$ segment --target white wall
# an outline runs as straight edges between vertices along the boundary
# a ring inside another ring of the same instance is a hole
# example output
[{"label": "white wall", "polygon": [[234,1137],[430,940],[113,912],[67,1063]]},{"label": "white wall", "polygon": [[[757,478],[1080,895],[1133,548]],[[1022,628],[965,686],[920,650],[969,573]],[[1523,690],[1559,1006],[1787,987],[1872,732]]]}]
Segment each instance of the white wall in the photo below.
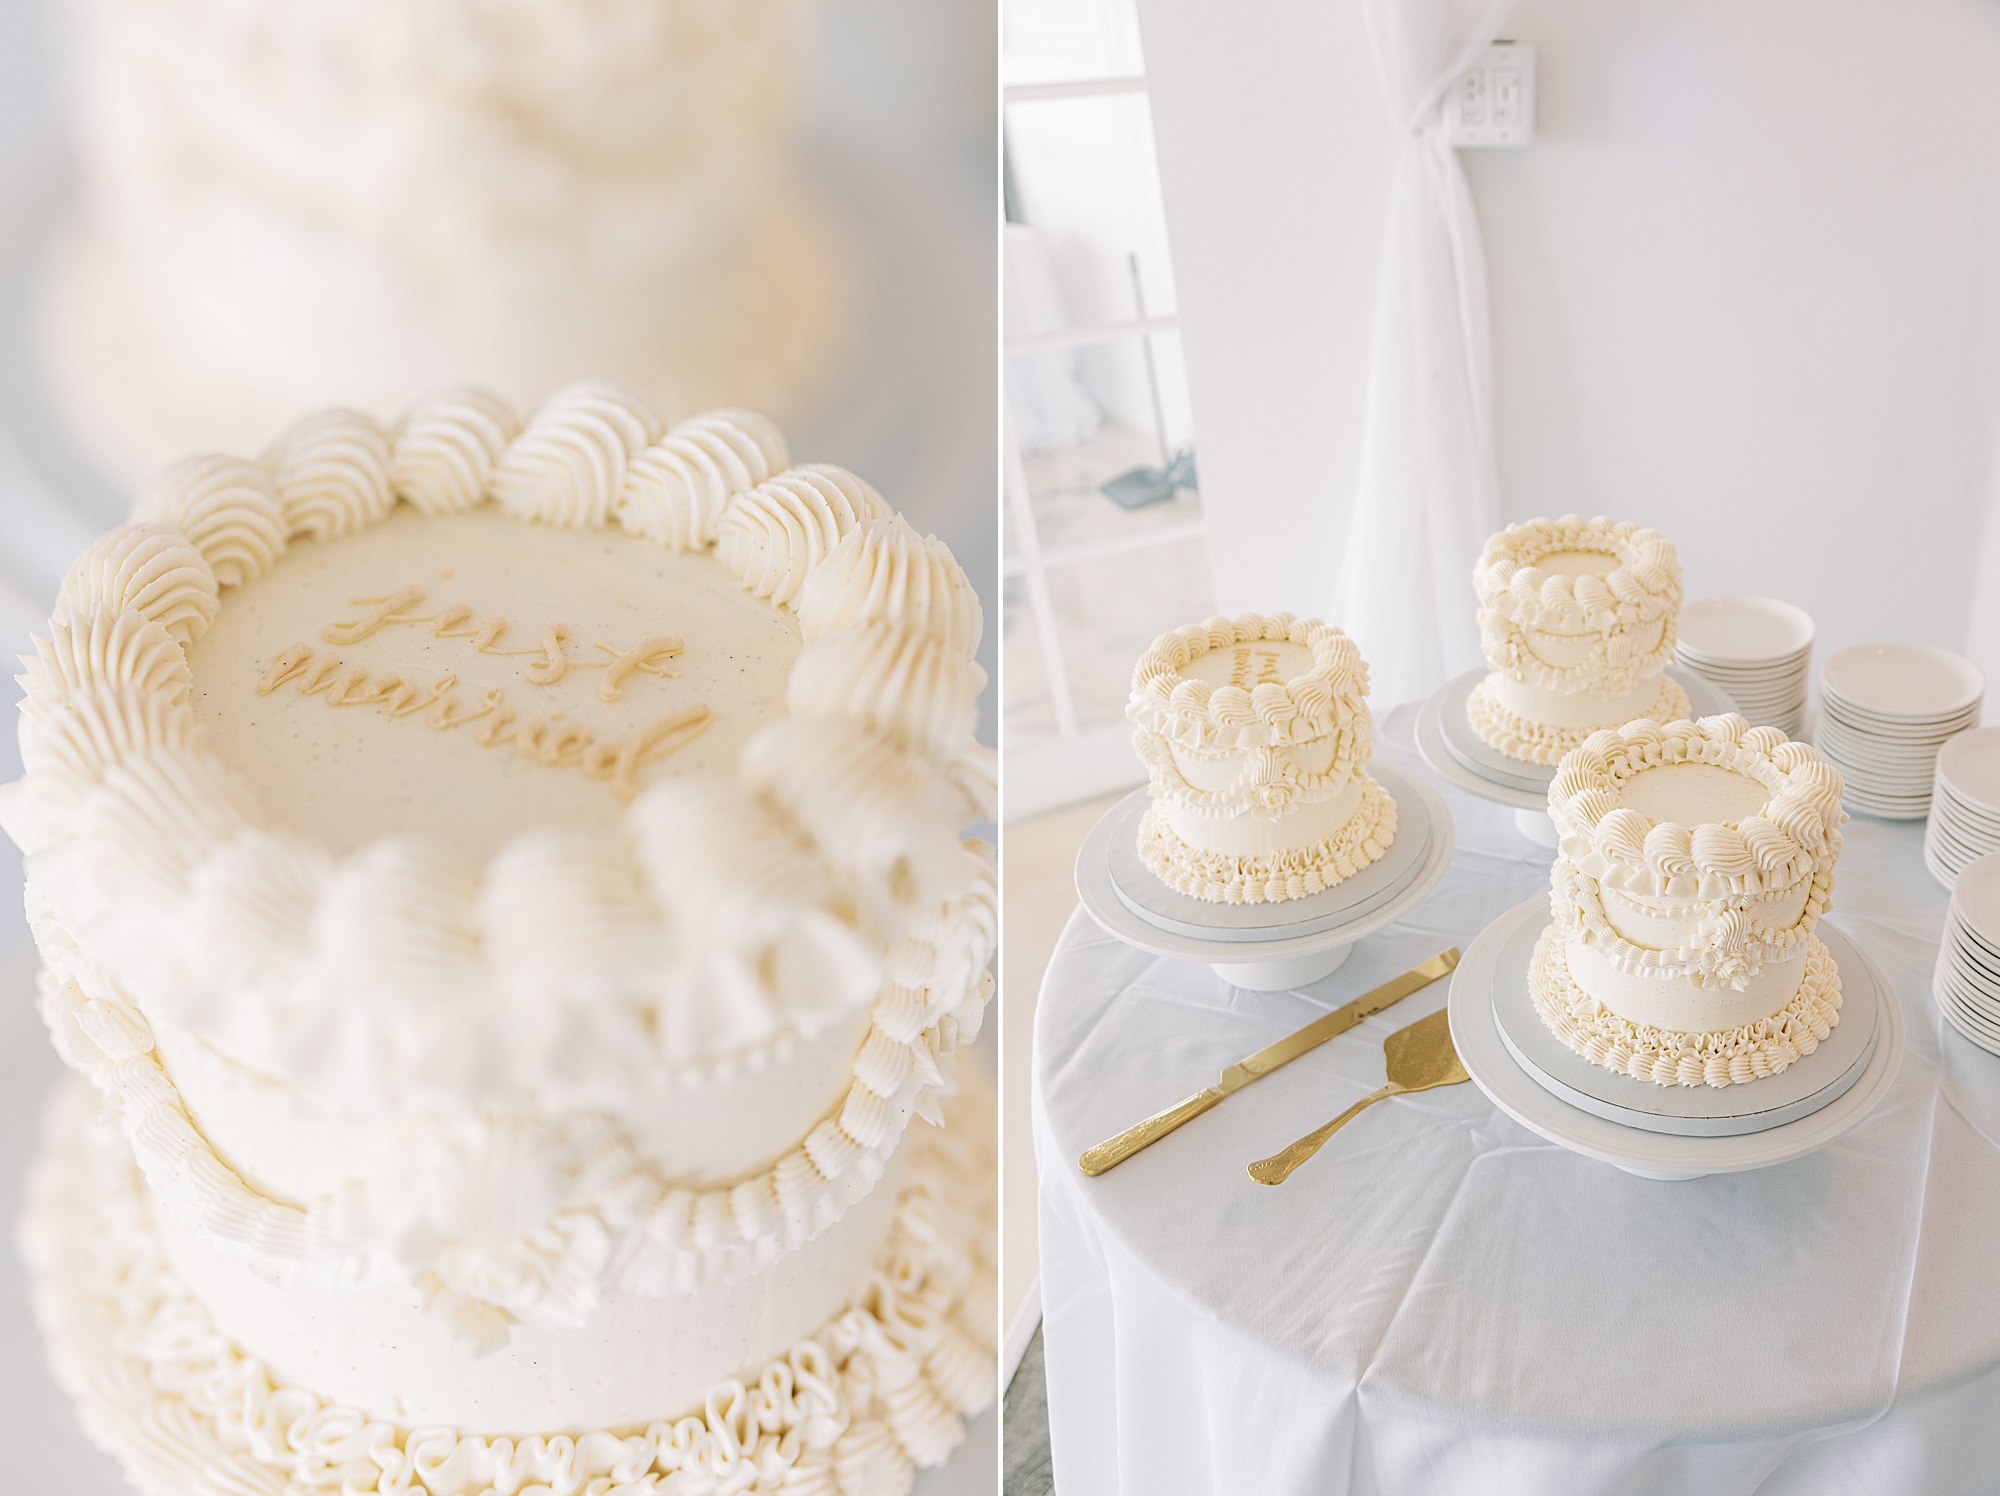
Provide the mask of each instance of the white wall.
[{"label": "white wall", "polygon": [[[1989,0],[1767,0],[1520,0],[1505,34],[1537,45],[1542,96],[1537,144],[1526,152],[1463,152],[1485,227],[1493,298],[1498,452],[1504,518],[1600,511],[1657,525],[1680,547],[1691,596],[1743,591],[1788,596],[1819,619],[1821,651],[1879,636],[1967,646],[2000,434],[2000,86],[2000,7]],[[1395,149],[1356,0],[1281,0],[1224,8],[1203,0],[1139,0],[1221,607],[1325,608],[1353,487],[1381,235]],[[2000,691],[2000,597],[1970,647]]]}]

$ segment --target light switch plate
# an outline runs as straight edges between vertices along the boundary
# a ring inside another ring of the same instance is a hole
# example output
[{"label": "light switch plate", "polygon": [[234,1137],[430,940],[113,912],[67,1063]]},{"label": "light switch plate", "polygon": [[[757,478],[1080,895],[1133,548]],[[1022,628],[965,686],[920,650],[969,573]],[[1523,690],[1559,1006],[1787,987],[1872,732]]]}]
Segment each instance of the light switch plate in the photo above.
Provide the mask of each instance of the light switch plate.
[{"label": "light switch plate", "polygon": [[1536,105],[1535,48],[1530,44],[1500,40],[1484,51],[1448,90],[1444,101],[1448,143],[1458,147],[1520,147],[1532,144],[1535,131]]}]

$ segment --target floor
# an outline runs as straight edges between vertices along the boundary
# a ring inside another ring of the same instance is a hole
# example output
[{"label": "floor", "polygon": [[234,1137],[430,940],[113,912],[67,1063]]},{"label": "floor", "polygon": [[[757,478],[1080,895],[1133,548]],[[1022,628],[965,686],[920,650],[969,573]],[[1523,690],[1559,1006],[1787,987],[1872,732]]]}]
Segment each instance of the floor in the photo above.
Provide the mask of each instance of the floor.
[{"label": "floor", "polygon": [[1126,791],[1008,824],[1004,831],[1003,901],[1006,912],[1002,958],[1003,1173],[1002,1180],[1003,1232],[1002,1304],[1004,1324],[1011,1327],[1037,1270],[1036,1178],[1028,1116],[1031,1044],[1035,1002],[1051,953],[1076,904],[1072,871],[1078,850],[1089,829]]},{"label": "floor", "polygon": [[1002,1474],[1002,1496],[1053,1496],[1054,1486],[1049,1439],[1042,1336],[1037,1330],[1005,1395],[1003,1406],[1004,1436]]}]

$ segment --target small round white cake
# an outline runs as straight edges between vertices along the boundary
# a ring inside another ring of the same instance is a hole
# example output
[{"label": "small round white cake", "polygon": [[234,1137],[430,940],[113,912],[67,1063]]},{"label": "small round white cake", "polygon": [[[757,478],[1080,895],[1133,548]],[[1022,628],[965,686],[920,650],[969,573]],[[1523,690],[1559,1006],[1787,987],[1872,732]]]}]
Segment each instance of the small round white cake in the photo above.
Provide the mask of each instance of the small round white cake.
[{"label": "small round white cake", "polygon": [[1810,747],[1731,714],[1663,725],[1644,718],[1594,735],[1563,759],[1548,799],[1561,842],[1552,873],[1552,924],[1535,947],[1529,980],[1540,1017],[1567,1045],[1597,1064],[1659,1084],[1726,1086],[1777,1073],[1816,1048],[1838,1021],[1840,985],[1837,967],[1813,928],[1828,905],[1840,843],[1842,779]]},{"label": "small round white cake", "polygon": [[644,384],[676,410],[743,404],[792,419],[826,381],[854,316],[847,238],[795,156],[802,7],[689,0],[286,0],[74,0],[71,32],[78,191],[74,215],[48,257],[40,307],[42,359],[58,414],[98,468],[133,485],[188,449],[250,450],[306,411],[341,402],[385,417],[435,389],[475,380],[528,409],[564,382],[603,373]]},{"label": "small round white cake", "polygon": [[783,436],[762,416],[723,410],[670,427],[645,390],[594,381],[562,389],[524,423],[494,394],[462,389],[422,402],[391,430],[347,410],[305,419],[255,461],[213,454],[173,464],[73,566],[23,679],[22,780],[0,791],[0,821],[28,856],[27,909],[44,965],[40,1007],[59,1051],[96,1086],[118,1130],[93,1141],[74,1107],[62,1115],[25,1229],[53,1361],[100,1439],[148,1490],[593,1490],[628,1489],[886,1493],[947,1454],[992,1389],[991,1158],[972,1103],[957,1141],[903,1148],[912,1118],[936,1119],[990,993],[997,875],[990,849],[958,829],[995,811],[993,753],[974,742],[979,606],[957,563],[851,472],[791,462]]},{"label": "small round white cake", "polygon": [[1642,717],[1668,722],[1685,717],[1692,707],[1683,689],[1663,673],[1673,655],[1683,582],[1675,549],[1655,531],[1601,517],[1589,520],[1572,515],[1510,526],[1490,538],[1474,571],[1482,645],[1491,673],[1473,692],[1466,709],[1472,726],[1485,742],[1504,753],[1537,764],[1554,764],[1593,732]]},{"label": "small round white cake", "polygon": [[1365,768],[1372,751],[1366,668],[1352,640],[1330,624],[1280,613],[1212,619],[1163,634],[1136,664],[1126,715],[1137,725],[1134,744],[1149,770],[1152,804],[1141,824],[1140,849],[1145,864],[1171,888],[1209,902],[1250,903],[1296,899],[1326,890],[1383,856],[1396,834],[1396,806]]}]

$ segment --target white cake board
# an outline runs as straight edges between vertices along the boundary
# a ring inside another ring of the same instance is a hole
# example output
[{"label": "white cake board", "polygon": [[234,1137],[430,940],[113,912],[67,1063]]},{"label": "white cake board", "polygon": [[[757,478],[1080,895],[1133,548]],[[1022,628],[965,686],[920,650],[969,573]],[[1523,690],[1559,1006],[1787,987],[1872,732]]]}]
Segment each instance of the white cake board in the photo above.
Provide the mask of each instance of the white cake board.
[{"label": "white cake board", "polygon": [[1396,896],[1427,862],[1432,832],[1429,804],[1408,775],[1387,765],[1369,766],[1396,805],[1398,822],[1394,838],[1382,857],[1330,888],[1302,898],[1277,902],[1221,904],[1185,895],[1164,884],[1143,861],[1138,850],[1139,825],[1152,802],[1148,790],[1137,790],[1112,809],[1108,851],[1111,879],[1118,897],[1133,914],[1163,930],[1200,939],[1254,943],[1309,935],[1349,923]]},{"label": "white cake board", "polygon": [[1455,842],[1450,815],[1440,796],[1420,781],[1405,775],[1396,792],[1422,797],[1432,833],[1420,869],[1390,898],[1338,924],[1303,935],[1285,934],[1250,942],[1173,933],[1139,916],[1120,898],[1110,870],[1110,841],[1116,830],[1117,807],[1100,820],[1085,839],[1075,867],[1079,898],[1088,915],[1111,935],[1136,948],[1159,956],[1207,962],[1225,982],[1254,991],[1292,990],[1309,984],[1336,970],[1359,939],[1387,925],[1423,901],[1448,869]]},{"label": "white cake board", "polygon": [[1753,1170],[1787,1162],[1822,1148],[1860,1124],[1889,1091],[1900,1065],[1904,1046],[1903,1016],[1890,982],[1864,950],[1825,922],[1818,926],[1824,940],[1829,931],[1843,938],[1838,957],[1843,981],[1872,990],[1879,1006],[1880,1035],[1862,1076],[1836,1100],[1805,1118],[1752,1134],[1716,1137],[1677,1136],[1625,1126],[1574,1107],[1544,1089],[1509,1053],[1494,1016],[1493,987],[1501,954],[1517,926],[1546,917],[1547,899],[1538,896],[1501,915],[1471,943],[1453,976],[1447,1003],[1454,1045],[1472,1080],[1501,1111],[1549,1142],[1643,1178],[1685,1181],[1710,1174]]},{"label": "white cake board", "polygon": [[[1415,733],[1418,749],[1427,764],[1450,783],[1478,797],[1528,814],[1516,814],[1516,826],[1532,841],[1547,848],[1558,845],[1547,815],[1547,786],[1554,778],[1558,767],[1507,758],[1477,739],[1465,717],[1465,706],[1472,690],[1489,672],[1482,666],[1452,679],[1430,697],[1420,711]],[[1669,663],[1665,673],[1685,689],[1695,717],[1719,715],[1735,709],[1725,692],[1683,667]],[[1475,756],[1469,747],[1458,746],[1460,739],[1478,743],[1484,756]],[[1502,758],[1511,767],[1503,770],[1497,766]]]},{"label": "white cake board", "polygon": [[1763,1131],[1803,1118],[1839,1099],[1863,1074],[1880,1036],[1880,1006],[1865,965],[1847,954],[1852,943],[1830,925],[1820,926],[1821,936],[1841,972],[1843,1000],[1838,1021],[1825,1041],[1775,1075],[1727,1087],[1660,1085],[1597,1065],[1570,1048],[1547,1027],[1536,1010],[1529,981],[1529,965],[1536,942],[1549,924],[1544,917],[1524,919],[1513,929],[1499,955],[1492,984],[1494,1015],[1502,1040],[1517,1063],[1551,1094],[1596,1116],[1649,1131],[1688,1136],[1731,1136]]}]

